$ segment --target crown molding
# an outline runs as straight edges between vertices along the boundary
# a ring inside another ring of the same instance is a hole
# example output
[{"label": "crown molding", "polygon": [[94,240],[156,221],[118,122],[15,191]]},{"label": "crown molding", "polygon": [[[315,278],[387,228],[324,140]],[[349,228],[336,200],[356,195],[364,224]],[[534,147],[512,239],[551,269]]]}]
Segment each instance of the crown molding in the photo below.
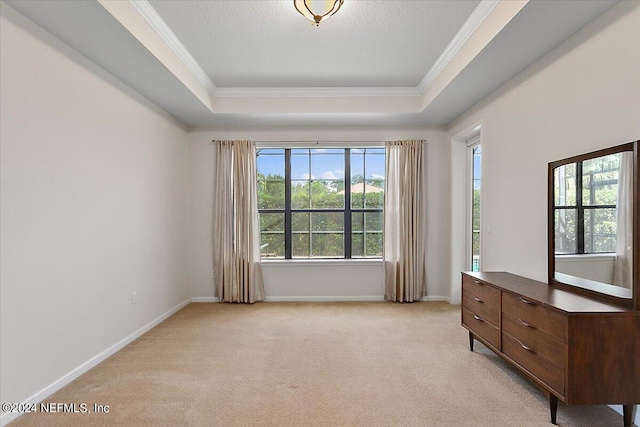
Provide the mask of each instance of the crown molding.
[{"label": "crown molding", "polygon": [[344,98],[383,97],[418,97],[423,95],[428,88],[500,2],[502,0],[482,0],[463,25],[456,35],[424,77],[418,86],[414,87],[313,87],[309,88],[301,87],[286,88],[282,87],[262,88],[218,88],[169,27],[147,0],[129,0],[135,9],[209,92],[212,96],[224,98]]},{"label": "crown molding", "polygon": [[204,87],[213,95],[217,89],[215,85],[203,69],[164,21],[147,0],[128,0],[135,9],[152,28],[187,67]]},{"label": "crown molding", "polygon": [[333,97],[337,98],[348,97],[360,98],[361,97],[416,97],[421,96],[416,87],[313,87],[309,88],[303,87],[299,87],[283,88],[278,87],[274,88],[216,88],[216,97],[225,98],[312,98]]},{"label": "crown molding", "polygon": [[500,2],[500,0],[482,0],[446,48],[427,73],[416,89],[422,96],[435,79],[446,66],[455,56],[464,45]]}]

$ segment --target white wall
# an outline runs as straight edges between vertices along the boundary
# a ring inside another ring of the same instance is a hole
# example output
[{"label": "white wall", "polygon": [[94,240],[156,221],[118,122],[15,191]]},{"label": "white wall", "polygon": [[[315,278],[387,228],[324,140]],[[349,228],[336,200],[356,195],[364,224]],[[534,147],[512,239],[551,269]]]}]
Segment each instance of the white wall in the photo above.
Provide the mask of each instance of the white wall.
[{"label": "white wall", "polygon": [[[186,197],[187,133],[184,127],[124,85],[1,2],[0,32],[1,120],[1,349],[1,402],[22,402],[190,297],[186,276],[187,222]],[[131,292],[137,291],[138,303],[131,305]]]},{"label": "white wall", "polygon": [[[482,123],[483,178],[482,185],[482,269],[486,271],[508,271],[545,282],[547,278],[547,167],[549,162],[590,151],[640,139],[640,52],[636,44],[640,37],[640,3],[623,1],[618,4],[543,58],[454,121],[448,128],[452,165],[459,159],[460,148],[454,138],[478,123]],[[459,294],[459,282],[452,271],[452,295]],[[633,421],[640,426],[640,412]],[[618,412],[622,412],[620,406],[613,406]],[[493,233],[487,232],[491,222]]]},{"label": "white wall", "polygon": [[[636,45],[640,37],[640,2],[621,2],[595,21],[455,121],[448,129],[448,140],[478,122],[482,121],[483,181],[482,211],[483,237],[482,243],[483,271],[507,271],[547,282],[547,164],[552,161],[598,149],[640,139],[640,54]],[[490,235],[487,229],[490,222],[494,231]]]},{"label": "white wall", "polygon": [[[212,263],[212,249],[211,234],[213,199],[214,148],[210,143],[212,139],[250,139],[258,141],[286,140],[361,141],[379,141],[412,138],[428,139],[427,154],[428,213],[427,218],[427,288],[429,297],[444,298],[449,296],[448,277],[449,254],[448,231],[448,154],[444,131],[439,129],[410,130],[406,129],[309,129],[301,128],[257,131],[231,130],[227,131],[197,130],[190,132],[189,138],[191,222],[190,235],[190,250],[191,292],[194,297],[214,297],[214,285],[211,277]],[[305,299],[309,300],[336,299],[383,299],[382,264],[369,261],[365,264],[345,261],[340,266],[334,262],[326,264],[300,265],[284,262],[264,266],[265,290],[268,299]]]},{"label": "white wall", "polygon": [[567,255],[555,257],[555,271],[573,276],[579,277],[606,284],[612,284],[614,275],[615,263],[615,255],[612,254],[606,255],[599,254],[595,255],[586,254],[588,255]]}]

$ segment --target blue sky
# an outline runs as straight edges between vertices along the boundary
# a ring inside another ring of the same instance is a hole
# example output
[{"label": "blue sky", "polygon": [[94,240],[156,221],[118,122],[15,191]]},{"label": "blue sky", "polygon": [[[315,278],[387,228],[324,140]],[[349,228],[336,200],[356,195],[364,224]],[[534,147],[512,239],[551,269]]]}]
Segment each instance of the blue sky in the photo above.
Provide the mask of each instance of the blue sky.
[{"label": "blue sky", "polygon": [[478,146],[474,153],[473,160],[473,185],[474,189],[481,189],[481,148],[482,147]]},{"label": "blue sky", "polygon": [[[292,149],[292,179],[309,179],[344,179],[344,151],[340,149],[311,149],[311,162],[308,149]],[[366,178],[384,178],[385,164],[384,149],[367,149],[366,157],[363,149],[351,149],[351,159],[352,175],[362,175],[366,172]],[[266,175],[273,174],[284,176],[284,149],[261,149],[257,162],[258,172]]]}]

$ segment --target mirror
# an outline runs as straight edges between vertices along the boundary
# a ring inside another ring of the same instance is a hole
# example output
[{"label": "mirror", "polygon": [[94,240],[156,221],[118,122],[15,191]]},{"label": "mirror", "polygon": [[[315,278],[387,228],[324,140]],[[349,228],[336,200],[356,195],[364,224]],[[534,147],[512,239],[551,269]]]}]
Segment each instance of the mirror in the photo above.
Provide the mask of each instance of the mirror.
[{"label": "mirror", "polygon": [[640,249],[638,242],[638,141],[549,163],[549,283],[553,286],[568,287],[575,291],[638,308],[638,278],[639,272],[638,253]]}]

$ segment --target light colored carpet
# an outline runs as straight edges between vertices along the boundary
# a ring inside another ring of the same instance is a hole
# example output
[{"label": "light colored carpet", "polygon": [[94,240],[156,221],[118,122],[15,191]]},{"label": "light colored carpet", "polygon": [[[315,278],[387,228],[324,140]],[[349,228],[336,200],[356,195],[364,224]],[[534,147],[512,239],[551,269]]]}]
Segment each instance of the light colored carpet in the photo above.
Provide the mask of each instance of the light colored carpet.
[{"label": "light colored carpet", "polygon": [[[110,405],[109,414],[28,414],[15,421],[11,426],[84,426],[88,425],[149,426],[550,426],[547,397],[522,376],[478,342],[476,352],[469,352],[467,331],[460,326],[460,308],[446,303],[381,303],[260,303],[252,305],[191,304],[104,362],[49,398],[49,402],[80,403]],[[622,426],[622,417],[606,406],[567,406],[559,404],[558,424],[562,426]]]}]

